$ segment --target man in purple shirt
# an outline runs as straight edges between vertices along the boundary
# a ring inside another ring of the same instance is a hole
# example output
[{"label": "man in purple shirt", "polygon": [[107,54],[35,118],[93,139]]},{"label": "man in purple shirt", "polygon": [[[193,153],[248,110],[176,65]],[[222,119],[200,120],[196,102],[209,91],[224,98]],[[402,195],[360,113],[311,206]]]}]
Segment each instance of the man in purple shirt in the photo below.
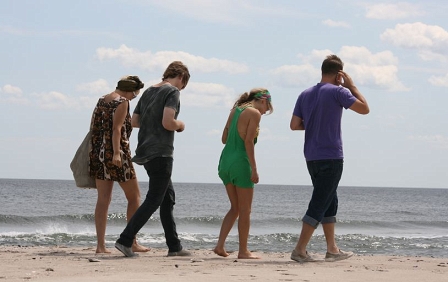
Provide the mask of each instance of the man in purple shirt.
[{"label": "man in purple shirt", "polygon": [[311,262],[317,260],[309,255],[306,248],[316,228],[321,222],[327,244],[326,261],[336,261],[346,259],[352,256],[353,252],[344,252],[337,247],[335,239],[335,226],[338,203],[337,192],[338,184],[342,174],[343,166],[343,148],[341,134],[341,121],[343,108],[352,110],[360,114],[369,114],[369,107],[366,100],[354,84],[352,79],[343,69],[343,63],[340,58],[335,55],[328,55],[321,65],[322,77],[320,83],[302,92],[298,97],[290,123],[291,130],[305,130],[304,153],[309,173],[314,187],[312,196],[306,213],[302,220],[303,224],[300,236],[296,246],[291,255],[291,259],[300,262]]}]

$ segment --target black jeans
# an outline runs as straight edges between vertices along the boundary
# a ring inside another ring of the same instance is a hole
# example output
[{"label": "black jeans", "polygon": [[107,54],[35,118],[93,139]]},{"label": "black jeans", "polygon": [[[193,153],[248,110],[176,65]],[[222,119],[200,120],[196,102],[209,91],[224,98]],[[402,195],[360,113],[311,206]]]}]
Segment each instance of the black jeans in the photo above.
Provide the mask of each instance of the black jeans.
[{"label": "black jeans", "polygon": [[173,213],[175,202],[175,194],[172,183],[171,178],[173,163],[173,158],[160,157],[152,160],[143,165],[149,177],[149,188],[145,200],[137,210],[128,223],[117,242],[127,247],[131,247],[135,236],[146,223],[156,210],[160,207],[160,218],[164,231],[167,245],[170,252],[177,252],[183,249],[178,236],[174,220]]},{"label": "black jeans", "polygon": [[328,160],[307,161],[307,167],[314,187],[312,197],[310,201],[305,215],[302,219],[302,221],[316,228],[321,222],[322,224],[329,223],[335,223],[338,206],[337,188],[343,172],[343,159],[330,159]]}]

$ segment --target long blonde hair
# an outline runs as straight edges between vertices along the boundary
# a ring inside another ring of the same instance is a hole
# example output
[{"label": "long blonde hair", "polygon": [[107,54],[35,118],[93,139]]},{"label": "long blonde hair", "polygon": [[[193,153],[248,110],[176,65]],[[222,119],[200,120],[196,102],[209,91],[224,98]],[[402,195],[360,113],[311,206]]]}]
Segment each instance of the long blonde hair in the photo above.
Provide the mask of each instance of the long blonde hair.
[{"label": "long blonde hair", "polygon": [[269,91],[265,88],[252,88],[249,93],[247,92],[241,94],[237,101],[235,103],[233,107],[233,108],[238,107],[246,103],[250,102],[254,100],[266,99],[268,104],[269,114],[270,114],[274,111],[271,101],[271,97]]}]

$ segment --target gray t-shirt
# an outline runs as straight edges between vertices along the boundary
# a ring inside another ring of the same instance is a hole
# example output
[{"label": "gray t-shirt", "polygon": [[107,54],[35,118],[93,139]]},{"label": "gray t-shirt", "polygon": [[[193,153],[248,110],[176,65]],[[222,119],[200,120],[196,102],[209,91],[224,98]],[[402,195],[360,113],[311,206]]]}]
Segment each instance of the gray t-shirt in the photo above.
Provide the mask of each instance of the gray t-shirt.
[{"label": "gray t-shirt", "polygon": [[139,115],[139,120],[140,126],[138,134],[138,142],[134,157],[132,159],[133,162],[142,165],[151,160],[157,157],[173,157],[174,145],[174,131],[169,131],[164,128],[162,124],[163,113],[166,106],[175,110],[175,116],[176,120],[180,110],[180,93],[178,89],[170,84],[165,84],[159,87],[152,86],[145,90],[136,106],[134,113]]}]

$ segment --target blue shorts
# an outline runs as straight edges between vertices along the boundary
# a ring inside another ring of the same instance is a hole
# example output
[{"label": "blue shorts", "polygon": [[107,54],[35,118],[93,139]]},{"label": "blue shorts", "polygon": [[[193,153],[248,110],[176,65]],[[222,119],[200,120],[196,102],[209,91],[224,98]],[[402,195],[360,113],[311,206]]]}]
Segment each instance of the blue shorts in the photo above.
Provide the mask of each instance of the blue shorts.
[{"label": "blue shorts", "polygon": [[321,222],[322,224],[329,223],[335,223],[338,206],[337,188],[342,175],[343,167],[343,159],[334,159],[332,160],[327,160],[307,161],[307,167],[314,187],[312,196],[306,213],[302,220],[304,222],[316,228]]}]

